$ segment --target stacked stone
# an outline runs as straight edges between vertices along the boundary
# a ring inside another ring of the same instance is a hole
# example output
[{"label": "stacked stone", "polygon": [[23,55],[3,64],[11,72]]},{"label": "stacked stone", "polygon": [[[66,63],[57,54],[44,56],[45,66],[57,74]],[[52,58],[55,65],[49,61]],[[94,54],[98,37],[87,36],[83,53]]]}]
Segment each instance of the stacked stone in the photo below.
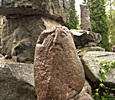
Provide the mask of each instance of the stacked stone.
[{"label": "stacked stone", "polygon": [[67,20],[66,19],[69,13],[70,0],[58,0],[54,1],[48,0],[10,0],[2,0],[0,3],[0,15],[5,15],[7,19],[7,21],[3,29],[1,43],[2,41],[2,54],[7,55],[9,56],[7,57],[13,57],[14,59],[15,60],[21,62],[29,61],[33,61],[34,56],[35,46],[37,39],[40,33],[44,30],[53,26],[57,26],[61,24],[59,23],[65,23],[63,22]]},{"label": "stacked stone", "polygon": [[[37,96],[39,100],[76,100],[77,98],[81,99],[85,92],[84,91],[83,86],[84,88],[85,77],[83,67],[79,58],[77,54],[76,55],[76,50],[71,33],[67,28],[59,26],[61,25],[59,24],[63,24],[66,20],[69,13],[69,8],[71,0],[4,0],[0,1],[0,14],[6,16],[7,20],[2,32],[2,36],[1,40],[2,44],[2,52],[4,55],[8,55],[8,57],[12,57],[15,61],[23,62],[28,61],[33,61],[34,56],[35,46],[36,46],[35,58],[34,63],[34,70],[35,88]],[[20,79],[20,74],[16,76]],[[25,82],[25,78],[21,77]],[[14,73],[16,71],[12,70],[14,74]],[[31,81],[27,81],[29,84],[30,82]],[[44,30],[46,29],[51,29],[49,30]],[[52,29],[50,28],[55,27]],[[37,45],[36,43],[37,40]]]},{"label": "stacked stone", "polygon": [[91,32],[93,31],[82,30],[78,30],[72,29],[69,31],[71,31],[74,37],[74,41],[77,49],[77,51],[80,57],[81,55],[82,57],[84,50],[85,52],[90,51],[105,51],[105,49],[99,46],[100,43],[102,39],[102,37],[99,33]]}]

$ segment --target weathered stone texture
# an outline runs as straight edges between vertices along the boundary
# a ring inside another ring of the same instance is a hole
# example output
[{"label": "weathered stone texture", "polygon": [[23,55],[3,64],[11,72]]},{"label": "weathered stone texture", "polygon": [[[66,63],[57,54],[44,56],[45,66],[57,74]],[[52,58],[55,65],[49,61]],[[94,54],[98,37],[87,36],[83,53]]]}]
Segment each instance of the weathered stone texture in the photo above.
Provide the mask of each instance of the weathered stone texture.
[{"label": "weathered stone texture", "polygon": [[25,82],[33,86],[35,86],[34,77],[34,65],[32,64],[27,64],[23,63],[13,62],[5,60],[5,65],[9,67],[10,71],[11,71],[13,76],[17,79]]},{"label": "weathered stone texture", "polygon": [[88,45],[86,46],[91,46],[91,45],[87,44],[92,42],[95,43],[95,45],[97,45],[101,42],[102,38],[102,37],[99,33],[95,33],[91,31],[84,30],[80,30],[72,29],[70,30],[74,36],[74,41],[76,46],[78,47],[79,46],[83,46]]},{"label": "weathered stone texture", "polygon": [[[33,67],[34,66],[30,67],[32,65],[27,64],[29,65],[25,64],[25,67],[24,64],[20,64],[14,63],[12,63],[12,65],[10,61],[9,63],[5,61],[3,56],[0,53],[0,100],[37,100],[37,99],[34,87],[30,84],[30,80],[32,79],[33,81]],[[32,75],[30,74],[31,72],[32,74]]]},{"label": "weathered stone texture", "polygon": [[78,100],[94,100],[88,93],[84,92],[79,95],[79,98],[75,99]]},{"label": "weathered stone texture", "polygon": [[70,1],[72,0],[2,0],[0,3],[0,14],[4,15],[13,14],[22,14],[26,15],[37,14],[47,16],[54,19],[63,20],[65,21],[69,13]]},{"label": "weathered stone texture", "polygon": [[71,33],[68,29],[64,27],[59,26],[57,27],[52,29],[46,30],[41,33],[39,37],[36,45],[35,56],[34,66],[35,74],[35,86],[37,95],[39,99],[40,100],[69,100],[74,99],[74,97],[78,94],[79,94],[82,89],[83,88],[85,79],[84,74],[83,68],[79,58],[76,52],[75,46],[72,38]]},{"label": "weathered stone texture", "polygon": [[82,4],[81,6],[80,4],[81,12],[81,29],[91,31],[92,30],[91,26],[90,17],[90,11],[87,5],[86,4]]},{"label": "weathered stone texture", "polygon": [[63,24],[66,20],[69,13],[70,4],[71,0],[4,0],[0,1],[0,13],[1,15],[5,15],[8,21],[7,21],[5,26],[4,27],[2,33],[1,41],[2,47],[2,54],[7,55],[9,56],[7,57],[11,57],[16,60],[14,61],[22,62],[29,61],[33,61],[34,55],[34,50],[37,39],[40,33],[44,30],[51,27],[60,25],[60,23]]},{"label": "weathered stone texture", "polygon": [[[99,73],[100,68],[102,67],[99,62],[105,61],[108,62],[112,61],[111,62],[115,61],[115,53],[111,52],[97,51],[90,51],[86,53],[82,58],[82,62],[83,62],[86,75],[87,78],[91,81],[95,83],[97,83],[101,77]],[[113,68],[113,69],[109,71],[106,73],[107,77],[104,82],[107,86],[115,88],[115,68]]]},{"label": "weathered stone texture", "polygon": [[9,57],[11,56],[15,56],[17,57],[17,61],[23,62],[28,61],[32,61],[34,57],[34,51],[36,50],[34,50],[37,39],[40,33],[44,30],[53,26],[57,26],[60,25],[60,24],[48,18],[43,17],[39,16],[35,15],[37,16],[9,16],[9,18],[6,24],[3,29],[1,42],[2,44],[2,52],[4,55],[8,55]]}]

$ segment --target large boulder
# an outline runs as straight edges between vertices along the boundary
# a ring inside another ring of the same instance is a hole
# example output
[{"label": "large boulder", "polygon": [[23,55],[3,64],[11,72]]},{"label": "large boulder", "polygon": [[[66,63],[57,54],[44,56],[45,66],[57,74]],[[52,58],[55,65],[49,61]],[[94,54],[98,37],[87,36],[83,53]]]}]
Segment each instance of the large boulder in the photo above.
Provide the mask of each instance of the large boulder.
[{"label": "large boulder", "polygon": [[2,45],[2,54],[7,55],[9,56],[7,57],[12,57],[14,56],[17,60],[18,61],[20,62],[33,61],[34,56],[35,46],[37,39],[40,33],[44,30],[48,28],[52,28],[51,27],[60,25],[59,23],[55,21],[45,17],[37,16],[38,15],[34,16],[13,16],[9,19],[8,20],[6,23],[6,24],[3,29],[1,41]]},{"label": "large boulder", "polygon": [[34,79],[34,65],[33,64],[19,63],[6,60],[5,61],[5,65],[8,66],[9,66],[10,71],[11,71],[13,76],[19,80],[23,81],[33,86],[35,86]]},{"label": "large boulder", "polygon": [[39,99],[40,100],[69,100],[74,99],[74,97],[78,94],[79,94],[82,89],[83,88],[85,79],[84,72],[80,59],[76,53],[76,49],[74,44],[73,39],[71,35],[71,32],[65,27],[57,26],[59,27],[55,27],[52,29],[46,30],[41,33],[39,37],[36,45],[35,56],[34,66],[35,74],[35,87],[37,95]]},{"label": "large boulder", "polygon": [[[87,52],[82,58],[82,61],[84,65],[84,67],[85,73],[88,79],[95,83],[99,81],[100,77],[99,71],[102,66],[101,66],[99,62],[105,61],[109,62],[111,61],[115,61],[115,53],[111,52],[97,51],[89,51],[91,52]],[[107,77],[105,81],[105,84],[110,87],[115,87],[115,68],[111,69],[113,70],[108,71],[106,75],[107,75]]]},{"label": "large boulder", "polygon": [[9,15],[13,14],[13,15],[17,14],[28,15],[36,15],[34,14],[38,15],[38,14],[40,15],[47,16],[53,19],[57,20],[61,20],[65,21],[69,13],[70,3],[71,0],[0,0],[0,14],[3,15],[7,15],[5,16]]},{"label": "large boulder", "polygon": [[2,51],[1,53],[8,56],[9,57],[11,57],[16,60],[14,61],[22,62],[33,61],[35,48],[35,45],[38,37],[41,32],[46,29],[49,28],[60,25],[60,22],[62,25],[66,21],[68,14],[69,16],[69,11],[71,0],[0,0],[0,15],[5,15],[7,20],[6,24],[3,29],[2,34],[1,45],[2,43]]},{"label": "large boulder", "polygon": [[[30,67],[26,65],[24,66],[23,64],[23,66],[20,64],[15,63],[11,64],[11,62],[5,61],[3,56],[0,55],[0,100],[37,100],[35,91],[34,87],[30,84],[27,84],[31,82],[28,81],[28,82],[25,80],[31,80],[31,79],[33,75],[32,76],[30,75],[32,71],[30,73],[29,71],[31,67]],[[14,65],[16,66],[11,66]],[[16,75],[17,77],[14,76]],[[13,71],[13,75],[12,73]]]}]

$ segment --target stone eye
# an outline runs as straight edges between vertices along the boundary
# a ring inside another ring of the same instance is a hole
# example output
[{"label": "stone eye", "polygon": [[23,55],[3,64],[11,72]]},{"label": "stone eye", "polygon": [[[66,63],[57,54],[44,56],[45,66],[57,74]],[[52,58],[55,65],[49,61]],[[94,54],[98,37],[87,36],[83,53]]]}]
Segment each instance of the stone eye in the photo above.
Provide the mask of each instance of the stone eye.
[{"label": "stone eye", "polygon": [[66,35],[63,31],[61,34],[61,37],[65,37]]},{"label": "stone eye", "polygon": [[55,37],[55,33],[54,33],[50,35],[54,36],[52,37]]}]

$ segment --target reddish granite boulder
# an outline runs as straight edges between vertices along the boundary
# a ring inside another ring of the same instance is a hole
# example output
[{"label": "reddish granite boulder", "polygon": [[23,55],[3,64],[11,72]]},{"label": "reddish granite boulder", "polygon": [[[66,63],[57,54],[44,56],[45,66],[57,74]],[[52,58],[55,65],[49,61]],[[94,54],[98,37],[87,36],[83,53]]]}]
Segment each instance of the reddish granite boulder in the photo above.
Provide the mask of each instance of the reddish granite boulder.
[{"label": "reddish granite boulder", "polygon": [[48,30],[43,31],[40,35],[37,42],[36,46],[34,63],[35,79],[35,87],[37,95],[39,99],[40,100],[69,100],[73,98],[78,94],[79,94],[82,89],[84,85],[85,80],[84,71],[80,60],[77,54],[76,55],[76,51],[72,36],[71,37],[71,32],[65,27],[58,26]]}]

